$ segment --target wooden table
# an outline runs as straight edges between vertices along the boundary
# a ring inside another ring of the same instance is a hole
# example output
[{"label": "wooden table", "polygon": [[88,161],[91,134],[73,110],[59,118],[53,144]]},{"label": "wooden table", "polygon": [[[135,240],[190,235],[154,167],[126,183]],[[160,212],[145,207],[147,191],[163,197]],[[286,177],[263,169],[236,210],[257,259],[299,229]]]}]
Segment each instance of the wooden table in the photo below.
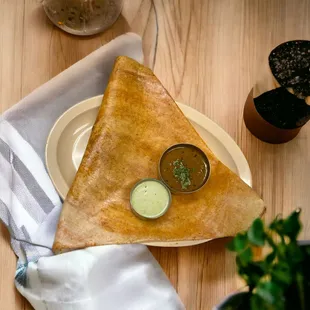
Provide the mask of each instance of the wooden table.
[{"label": "wooden table", "polygon": [[[113,38],[130,30],[142,35],[147,64],[154,67],[154,71],[175,99],[192,106],[212,119],[225,129],[237,142],[246,156],[252,170],[254,187],[263,198],[268,206],[265,218],[269,220],[279,213],[287,214],[298,206],[303,208],[302,216],[304,223],[303,238],[310,238],[310,125],[306,126],[295,140],[285,145],[271,145],[260,142],[247,131],[242,121],[242,111],[246,96],[257,76],[261,63],[265,61],[271,49],[283,41],[294,39],[310,39],[310,2],[306,0],[184,0],[175,1],[165,0],[125,0],[122,15],[112,27],[101,35],[85,38],[71,36],[52,26],[44,14],[37,0],[0,0],[0,110],[5,111],[34,89]],[[150,248],[179,294],[187,309],[210,309],[226,295],[240,285],[235,274],[234,257],[224,249],[225,239],[185,248]],[[10,248],[8,234],[2,226],[0,242],[0,308],[8,310],[32,309],[31,307],[14,289],[13,282],[16,260]]]}]

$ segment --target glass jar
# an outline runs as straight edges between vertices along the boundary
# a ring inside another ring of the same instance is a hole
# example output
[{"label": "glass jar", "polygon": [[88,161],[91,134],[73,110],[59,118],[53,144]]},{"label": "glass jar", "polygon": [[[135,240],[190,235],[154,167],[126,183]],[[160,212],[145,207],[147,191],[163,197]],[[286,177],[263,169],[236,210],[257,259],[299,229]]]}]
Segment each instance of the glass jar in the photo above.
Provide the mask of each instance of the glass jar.
[{"label": "glass jar", "polygon": [[92,35],[103,31],[111,26],[117,19],[121,12],[123,0],[43,0],[42,3],[45,11],[50,20],[57,26],[67,32],[76,35]]}]

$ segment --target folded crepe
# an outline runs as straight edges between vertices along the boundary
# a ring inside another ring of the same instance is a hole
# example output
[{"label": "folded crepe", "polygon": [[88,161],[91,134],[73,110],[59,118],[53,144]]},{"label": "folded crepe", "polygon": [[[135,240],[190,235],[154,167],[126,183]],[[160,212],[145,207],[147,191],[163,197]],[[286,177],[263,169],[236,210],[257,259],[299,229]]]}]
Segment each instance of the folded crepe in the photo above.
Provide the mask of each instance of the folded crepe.
[{"label": "folded crepe", "polygon": [[[252,221],[264,212],[264,203],[255,192],[215,157],[184,115],[166,90],[150,69],[127,57],[117,58],[95,123],[82,161],[70,190],[65,200],[60,218],[53,248],[54,252],[58,253],[98,245],[137,243],[163,241],[201,240],[235,235],[239,231],[247,229]],[[146,221],[135,216],[130,209],[130,190],[139,179],[146,178],[157,178],[159,160],[163,152],[170,146],[179,143],[191,143],[202,149],[208,157],[211,165],[211,175],[207,184],[198,192],[186,195],[174,195],[171,207],[165,215],[156,220]]]}]

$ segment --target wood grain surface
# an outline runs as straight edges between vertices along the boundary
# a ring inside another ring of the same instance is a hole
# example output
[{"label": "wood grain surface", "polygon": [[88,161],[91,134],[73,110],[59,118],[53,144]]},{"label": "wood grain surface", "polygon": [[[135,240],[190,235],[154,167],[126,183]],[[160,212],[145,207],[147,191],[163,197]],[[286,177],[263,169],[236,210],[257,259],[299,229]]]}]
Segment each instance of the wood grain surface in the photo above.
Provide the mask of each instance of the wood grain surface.
[{"label": "wood grain surface", "polygon": [[[265,217],[267,221],[279,213],[286,215],[297,207],[301,207],[304,226],[302,238],[310,238],[310,173],[310,124],[306,125],[296,139],[284,145],[270,145],[259,141],[246,130],[242,118],[243,107],[247,94],[257,77],[261,64],[265,62],[271,49],[283,41],[294,39],[310,39],[310,2],[306,0],[174,0],[125,0],[122,15],[112,27],[102,34],[86,38],[71,36],[52,26],[43,12],[38,0],[0,0],[0,112],[4,111],[33,90],[114,37],[131,30],[142,36],[146,62],[154,71],[175,99],[191,106],[205,114],[225,129],[239,145],[248,159],[253,175],[253,186],[266,202],[267,210]],[[226,295],[242,285],[236,276],[234,258],[224,247],[227,240],[223,239],[197,246],[184,248],[150,248],[179,294],[187,310],[210,309]],[[13,282],[16,260],[10,248],[8,234],[4,227],[0,231],[0,308],[8,310],[32,309],[14,288]]]}]

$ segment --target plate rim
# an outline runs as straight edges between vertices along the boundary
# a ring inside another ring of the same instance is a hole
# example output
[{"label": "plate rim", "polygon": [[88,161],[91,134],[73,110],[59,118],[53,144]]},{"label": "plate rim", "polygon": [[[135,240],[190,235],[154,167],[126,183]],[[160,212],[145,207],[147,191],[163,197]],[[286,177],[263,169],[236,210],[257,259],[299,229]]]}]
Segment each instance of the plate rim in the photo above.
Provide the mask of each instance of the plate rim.
[{"label": "plate rim", "polygon": [[[177,101],[176,102],[186,117],[190,113],[193,117],[193,121],[213,135],[219,141],[225,141],[222,145],[231,156],[236,166],[238,172],[238,176],[247,184],[252,188],[252,176],[250,168],[246,158],[239,146],[227,132],[211,119],[205,115],[193,108]],[[64,200],[65,196],[61,187],[55,180],[52,166],[49,159],[50,157],[49,151],[51,145],[54,140],[58,141],[61,134],[68,123],[67,121],[64,122],[73,111],[78,110],[81,105],[87,104],[87,108],[84,112],[93,108],[100,106],[100,103],[104,95],[97,95],[83,100],[77,103],[62,113],[55,122],[50,131],[47,138],[45,148],[45,165],[50,178],[54,186],[60,197]],[[212,239],[204,239],[202,240],[194,240],[174,242],[174,244],[166,242],[156,242],[144,243],[142,244],[153,246],[170,247],[174,246],[176,247],[197,245],[208,241]],[[77,112],[71,119],[79,115]],[[63,179],[64,185],[66,183]],[[63,180],[61,173],[60,176]],[[216,130],[213,130],[215,126]],[[183,245],[178,243],[184,243]]]},{"label": "plate rim", "polygon": [[[176,101],[177,104],[182,107],[182,111],[185,115],[190,113],[194,116],[194,122],[198,124],[201,127],[205,129],[218,139],[220,141],[226,140],[223,146],[231,156],[233,160],[236,165],[238,172],[238,176],[248,185],[252,188],[252,176],[249,164],[244,154],[241,149],[231,136],[219,125],[208,117],[197,110],[191,107],[180,102]],[[215,136],[211,128],[212,126],[217,127],[217,133]],[[204,122],[207,118],[208,122]]]}]

